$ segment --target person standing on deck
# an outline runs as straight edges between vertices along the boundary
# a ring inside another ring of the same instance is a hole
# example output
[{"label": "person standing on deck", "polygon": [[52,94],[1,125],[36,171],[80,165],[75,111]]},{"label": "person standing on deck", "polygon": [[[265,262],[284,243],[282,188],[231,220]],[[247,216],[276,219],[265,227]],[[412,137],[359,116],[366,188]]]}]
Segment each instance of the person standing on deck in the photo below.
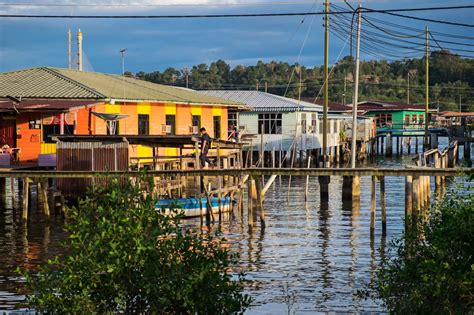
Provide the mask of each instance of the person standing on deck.
[{"label": "person standing on deck", "polygon": [[201,129],[200,127],[201,141],[201,153],[200,157],[201,167],[204,169],[206,161],[209,165],[213,166],[213,164],[209,159],[207,156],[209,148],[210,148],[211,139],[209,135],[204,127],[202,127]]}]

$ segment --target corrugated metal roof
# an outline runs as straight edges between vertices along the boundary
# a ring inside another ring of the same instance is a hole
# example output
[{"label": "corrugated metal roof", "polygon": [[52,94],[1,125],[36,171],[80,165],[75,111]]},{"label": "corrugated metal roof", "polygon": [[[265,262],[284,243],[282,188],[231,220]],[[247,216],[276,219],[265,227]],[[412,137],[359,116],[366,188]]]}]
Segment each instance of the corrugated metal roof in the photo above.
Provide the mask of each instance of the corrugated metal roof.
[{"label": "corrugated metal roof", "polygon": [[260,91],[248,91],[226,90],[209,90],[205,91],[197,91],[203,94],[222,98],[238,102],[244,103],[250,107],[252,111],[295,111],[299,110],[310,111],[322,111],[322,106],[316,105],[311,103],[292,99]]},{"label": "corrugated metal roof", "polygon": [[54,110],[65,111],[69,110],[73,108],[86,106],[101,103],[100,101],[96,100],[87,100],[83,99],[79,100],[48,99],[47,99],[26,99],[28,100],[23,100],[18,104],[17,104],[10,100],[0,100],[0,111],[5,111],[14,112],[15,110],[22,111],[52,111]]},{"label": "corrugated metal roof", "polygon": [[235,101],[225,100],[212,96],[204,95],[193,90],[167,86],[153,83],[132,78],[109,74],[45,67],[40,67],[5,73],[0,73],[0,97],[13,96],[27,98],[81,99],[115,99],[126,100],[189,103],[216,105],[243,105]]}]

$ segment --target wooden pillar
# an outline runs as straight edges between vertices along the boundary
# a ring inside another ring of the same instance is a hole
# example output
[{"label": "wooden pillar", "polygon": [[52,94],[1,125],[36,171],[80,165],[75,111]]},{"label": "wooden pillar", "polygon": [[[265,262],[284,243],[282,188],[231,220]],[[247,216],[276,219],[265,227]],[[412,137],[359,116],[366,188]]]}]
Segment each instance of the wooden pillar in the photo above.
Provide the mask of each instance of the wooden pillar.
[{"label": "wooden pillar", "polygon": [[256,183],[254,178],[252,178],[248,180],[248,225],[249,227],[253,227],[255,223],[254,220],[254,201],[256,198],[256,191],[255,187]]},{"label": "wooden pillar", "polygon": [[384,155],[384,139],[385,139],[383,136],[379,139],[381,140],[380,155]]},{"label": "wooden pillar", "polygon": [[410,155],[411,153],[411,137],[406,138],[407,140],[407,154]]},{"label": "wooden pillar", "polygon": [[5,201],[6,191],[6,178],[4,177],[0,177],[0,205],[3,205]]},{"label": "wooden pillar", "polygon": [[37,194],[41,196],[43,207],[43,212],[45,216],[50,217],[50,212],[48,199],[47,188],[47,181],[43,179],[40,179],[39,178],[37,188],[38,186],[37,193]]},{"label": "wooden pillar", "polygon": [[320,186],[320,200],[325,203],[329,201],[329,188],[330,176],[319,176],[318,178]]},{"label": "wooden pillar", "polygon": [[264,229],[266,225],[265,220],[265,214],[263,204],[262,188],[262,184],[259,178],[257,179],[255,179],[256,187],[256,201],[260,217],[260,220],[261,228]]},{"label": "wooden pillar", "polygon": [[342,188],[343,196],[343,200],[360,201],[360,176],[343,176],[343,190]]},{"label": "wooden pillar", "polygon": [[397,155],[400,155],[400,137],[397,137]]},{"label": "wooden pillar", "polygon": [[392,156],[392,151],[393,147],[392,140],[392,133],[390,132],[389,131],[386,135],[386,156]]},{"label": "wooden pillar", "polygon": [[[436,169],[439,168],[441,168],[441,163],[439,153],[435,153],[434,156],[434,165]],[[435,179],[435,187],[437,191],[441,186],[441,178],[440,176],[436,176]]]},{"label": "wooden pillar", "polygon": [[407,232],[410,229],[411,225],[413,206],[413,176],[407,176],[405,180],[405,228]]},{"label": "wooden pillar", "polygon": [[418,212],[419,214],[421,208],[420,199],[420,180],[419,176],[413,176],[412,185],[412,196],[413,201],[412,216],[413,223],[417,224],[418,216]]},{"label": "wooden pillar", "polygon": [[382,232],[385,236],[386,232],[386,213],[385,194],[385,179],[382,175],[382,177],[380,177],[380,196],[381,212],[381,216]]},{"label": "wooden pillar", "polygon": [[471,152],[471,144],[469,140],[468,142],[467,138],[464,143],[464,152],[463,156],[465,160],[470,160]]},{"label": "wooden pillar", "polygon": [[415,139],[415,153],[418,153],[418,136],[416,136]]},{"label": "wooden pillar", "polygon": [[[201,169],[200,168],[199,149],[199,142],[196,141],[195,144],[195,165],[194,169],[197,170]],[[195,184],[197,188],[198,186],[198,191],[201,193],[203,193],[202,180],[201,176],[196,176],[195,179]]]},{"label": "wooden pillar", "polygon": [[25,178],[24,181],[23,189],[23,193],[22,212],[22,219],[26,221],[28,220],[28,216],[29,200],[29,190],[31,180],[29,178]]},{"label": "wooden pillar", "polygon": [[371,211],[370,220],[370,233],[373,234],[374,232],[375,227],[376,207],[376,182],[377,178],[376,176],[372,176],[371,187],[371,204],[370,213]]}]

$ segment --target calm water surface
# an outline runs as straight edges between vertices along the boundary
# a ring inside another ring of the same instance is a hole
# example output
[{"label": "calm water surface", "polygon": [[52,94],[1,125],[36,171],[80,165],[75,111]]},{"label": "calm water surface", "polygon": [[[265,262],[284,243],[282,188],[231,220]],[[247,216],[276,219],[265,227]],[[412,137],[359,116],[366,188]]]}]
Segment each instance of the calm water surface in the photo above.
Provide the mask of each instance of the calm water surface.
[{"label": "calm water surface", "polygon": [[[377,217],[375,235],[371,238],[369,229],[370,219],[370,177],[361,177],[361,198],[360,205],[343,203],[341,194],[342,178],[331,177],[329,203],[321,205],[319,201],[319,187],[317,178],[310,178],[310,193],[307,203],[304,197],[305,178],[293,178],[291,190],[288,195],[288,179],[284,177],[275,181],[275,185],[267,192],[265,203],[267,228],[262,232],[259,225],[252,230],[247,229],[246,214],[243,219],[239,213],[223,223],[222,229],[231,244],[232,249],[240,253],[240,266],[247,274],[247,291],[255,300],[254,305],[248,310],[247,314],[290,314],[328,312],[384,312],[380,301],[357,299],[355,292],[374,280],[381,256],[388,250],[390,240],[401,235],[403,230],[404,206],[404,178],[386,177],[387,237],[382,236],[380,218],[379,189],[377,184]],[[21,282],[14,273],[15,268],[34,269],[46,260],[63,251],[59,244],[66,237],[60,219],[48,223],[40,215],[33,212],[27,226],[20,221],[21,212],[13,210],[11,197],[0,205],[0,284],[0,311],[12,310],[24,298],[15,292]],[[377,163],[399,167],[402,161],[395,160],[381,160]],[[10,193],[7,179],[7,195]]]}]

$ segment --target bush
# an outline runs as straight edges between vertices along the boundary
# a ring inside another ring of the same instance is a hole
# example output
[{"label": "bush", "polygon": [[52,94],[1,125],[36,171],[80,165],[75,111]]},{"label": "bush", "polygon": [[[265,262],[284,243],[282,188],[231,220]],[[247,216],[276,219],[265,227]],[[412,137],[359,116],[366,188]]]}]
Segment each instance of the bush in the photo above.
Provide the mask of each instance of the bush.
[{"label": "bush", "polygon": [[405,243],[400,239],[395,242],[396,255],[383,260],[375,290],[377,296],[382,299],[389,310],[395,313],[406,313],[465,314],[474,312],[474,292],[473,288],[474,274],[474,242],[472,241],[474,229],[474,196],[470,191],[462,189],[453,192],[442,201],[435,209],[429,221],[421,224],[421,229],[416,233],[406,235]]},{"label": "bush", "polygon": [[237,256],[228,252],[223,244],[225,240],[210,232],[202,234],[181,225],[182,214],[165,215],[163,210],[155,210],[155,201],[142,187],[148,186],[142,181],[136,184],[115,179],[106,187],[93,187],[77,205],[70,210],[70,219],[66,225],[69,235],[65,245],[68,254],[50,261],[36,274],[21,273],[26,277],[27,306],[49,313],[140,313],[221,314],[241,312],[250,304],[250,298],[243,294],[242,275],[235,281],[231,279],[230,268]]}]

